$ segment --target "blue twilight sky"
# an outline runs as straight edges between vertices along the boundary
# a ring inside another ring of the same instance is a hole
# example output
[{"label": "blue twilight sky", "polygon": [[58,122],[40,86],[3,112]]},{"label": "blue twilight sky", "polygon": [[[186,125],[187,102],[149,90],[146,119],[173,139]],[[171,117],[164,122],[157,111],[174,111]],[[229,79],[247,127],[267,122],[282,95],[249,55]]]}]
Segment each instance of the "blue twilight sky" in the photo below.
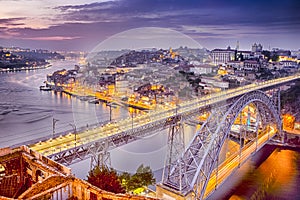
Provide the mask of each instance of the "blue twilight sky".
[{"label": "blue twilight sky", "polygon": [[16,46],[57,50],[80,50],[89,51],[94,48],[97,44],[115,34],[135,28],[150,27],[168,28],[186,34],[208,49],[219,48],[224,48],[229,45],[235,47],[238,40],[242,49],[248,50],[253,42],[261,43],[265,49],[276,47],[287,49],[300,49],[300,0],[294,0],[185,0],[104,0],[100,1],[90,0],[0,0],[0,46]]}]

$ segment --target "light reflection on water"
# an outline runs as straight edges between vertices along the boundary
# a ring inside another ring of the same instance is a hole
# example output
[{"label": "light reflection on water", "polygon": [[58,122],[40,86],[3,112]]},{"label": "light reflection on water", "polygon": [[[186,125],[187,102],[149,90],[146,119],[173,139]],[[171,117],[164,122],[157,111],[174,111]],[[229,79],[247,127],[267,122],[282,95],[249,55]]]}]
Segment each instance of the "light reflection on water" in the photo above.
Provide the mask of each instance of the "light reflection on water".
[{"label": "light reflection on water", "polygon": [[300,181],[300,151],[295,151],[282,149],[267,145],[256,154],[252,159],[248,161],[220,187],[209,199],[232,199],[230,200],[245,199],[300,199],[299,185]]},{"label": "light reflection on water", "polygon": [[[74,67],[75,62],[57,61],[50,68],[42,70],[1,73],[0,76],[0,147],[4,147],[39,137],[48,136],[52,134],[52,119],[54,118],[60,120],[56,123],[55,132],[61,132],[67,130],[72,130],[70,123],[75,124],[79,127],[88,124],[109,119],[109,111],[108,107],[101,105],[89,104],[67,95],[53,92],[40,91],[39,86],[43,84],[47,74],[62,68],[70,69]],[[119,114],[113,112],[113,117],[119,117]]]}]

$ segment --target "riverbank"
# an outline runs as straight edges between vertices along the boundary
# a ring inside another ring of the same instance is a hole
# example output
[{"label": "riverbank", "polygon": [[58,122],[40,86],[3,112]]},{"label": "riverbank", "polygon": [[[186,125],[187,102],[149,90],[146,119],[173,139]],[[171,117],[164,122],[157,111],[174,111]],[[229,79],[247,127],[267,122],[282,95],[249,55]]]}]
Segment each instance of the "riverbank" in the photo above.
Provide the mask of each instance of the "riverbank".
[{"label": "riverbank", "polygon": [[[155,106],[151,106],[144,104],[126,101],[122,100],[122,98],[120,97],[106,96],[102,95],[98,92],[92,92],[88,89],[84,90],[79,90],[75,89],[71,90],[64,88],[60,91],[71,96],[73,96],[80,99],[81,100],[85,100],[90,102],[91,103],[97,103],[100,101],[107,103],[112,103],[120,106],[131,107],[136,109],[145,110],[151,110],[155,108]],[[158,103],[157,106],[159,106]]]},{"label": "riverbank", "polygon": [[52,66],[51,64],[45,64],[47,65],[35,66],[26,67],[16,68],[2,68],[0,69],[0,73],[14,72],[23,71],[35,70],[40,69],[44,69],[48,68]]}]

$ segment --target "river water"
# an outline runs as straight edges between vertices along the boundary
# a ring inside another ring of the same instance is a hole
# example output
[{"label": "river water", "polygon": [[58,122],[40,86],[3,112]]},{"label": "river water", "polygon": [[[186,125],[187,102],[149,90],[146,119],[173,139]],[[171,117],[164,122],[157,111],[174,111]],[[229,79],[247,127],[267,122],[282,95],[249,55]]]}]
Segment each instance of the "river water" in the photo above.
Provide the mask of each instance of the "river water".
[{"label": "river water", "polygon": [[[31,71],[0,73],[0,148],[20,143],[26,141],[42,137],[53,135],[53,128],[52,124],[53,118],[57,120],[54,130],[57,133],[68,130],[72,131],[72,126],[81,127],[109,120],[110,111],[105,103],[93,104],[59,93],[40,91],[39,88],[43,83],[47,74],[62,68],[69,69],[73,68],[76,63],[75,61],[53,61],[50,68]],[[280,149],[270,146],[266,146],[251,159],[225,182],[209,199],[300,199],[300,152],[289,150]],[[163,166],[167,147],[167,130],[164,131],[159,131],[152,135],[111,151],[111,159],[112,167],[119,171],[123,171],[134,172],[140,164],[149,165],[155,173],[156,181],[161,180],[161,170]],[[71,165],[72,171],[77,177],[85,179],[90,168],[90,160],[86,160],[81,162]],[[129,113],[127,108],[117,107],[112,110],[112,119],[117,120],[121,118],[128,117]],[[196,128],[191,126],[185,125],[185,142],[186,145],[195,132]]]}]

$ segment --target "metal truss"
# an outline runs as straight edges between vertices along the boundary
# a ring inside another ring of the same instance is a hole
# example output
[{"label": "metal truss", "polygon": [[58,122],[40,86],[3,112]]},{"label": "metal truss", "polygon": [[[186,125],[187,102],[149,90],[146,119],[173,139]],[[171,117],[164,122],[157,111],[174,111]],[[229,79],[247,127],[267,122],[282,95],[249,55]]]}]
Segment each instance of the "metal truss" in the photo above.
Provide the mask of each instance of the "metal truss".
[{"label": "metal truss", "polygon": [[168,142],[167,155],[165,161],[165,165],[163,172],[163,179],[168,178],[168,177],[170,173],[171,166],[174,165],[179,157],[183,152],[185,148],[184,147],[184,131],[181,116],[178,115],[174,117],[169,119],[169,128],[168,139],[167,144]]},{"label": "metal truss", "polygon": [[194,193],[197,199],[202,199],[208,182],[213,169],[217,163],[219,153],[224,142],[230,132],[231,127],[241,111],[250,103],[254,103],[261,115],[261,119],[265,120],[265,124],[271,122],[276,125],[280,135],[281,133],[281,120],[277,109],[272,100],[262,91],[254,91],[244,95],[230,104],[226,104],[213,109],[212,113],[196,134],[186,150],[172,167],[171,172],[167,179],[163,179],[163,185],[174,190],[184,196],[190,193]]},{"label": "metal truss", "polygon": [[[124,145],[137,140],[148,135],[151,135],[155,131],[164,129],[166,120],[162,118],[162,120],[157,121],[135,128],[129,130],[125,132],[120,132],[104,138],[95,141],[91,141],[86,143],[78,143],[76,147],[53,154],[47,157],[67,166],[74,163],[79,162],[88,158],[93,157],[92,163],[96,164],[97,163],[103,163],[101,160],[105,161],[107,156],[108,151],[120,146]],[[104,156],[102,160],[100,157],[100,160],[97,158],[99,154],[103,154],[99,156],[103,156]],[[106,164],[109,165],[109,163]]]},{"label": "metal truss", "polygon": [[107,141],[106,142],[101,144],[102,143],[98,144],[97,145],[101,146],[102,151],[99,153],[92,154],[91,159],[90,168],[91,170],[95,168],[96,166],[100,166],[108,168],[112,167],[111,166],[111,161],[110,152],[108,151],[109,147],[109,145]]},{"label": "metal truss", "polygon": [[[107,156],[110,150],[129,143],[140,139],[142,137],[148,136],[158,131],[169,128],[174,126],[175,130],[179,128],[177,122],[181,121],[181,127],[183,121],[198,115],[206,110],[211,109],[211,106],[204,106],[206,107],[197,108],[190,110],[187,112],[178,114],[175,109],[167,112],[175,114],[171,117],[166,116],[160,120],[155,120],[152,122],[139,127],[135,127],[132,129],[114,134],[105,138],[85,143],[77,143],[76,147],[61,151],[57,153],[48,156],[49,158],[67,166],[81,161],[91,157],[93,166],[99,164],[110,165],[109,163],[109,159],[103,159]],[[107,160],[108,163],[103,163],[101,160]],[[105,156],[102,159],[101,156]],[[174,124],[177,124],[175,127]],[[100,161],[99,160],[99,155],[100,157]],[[155,114],[153,117],[155,118]]]}]

